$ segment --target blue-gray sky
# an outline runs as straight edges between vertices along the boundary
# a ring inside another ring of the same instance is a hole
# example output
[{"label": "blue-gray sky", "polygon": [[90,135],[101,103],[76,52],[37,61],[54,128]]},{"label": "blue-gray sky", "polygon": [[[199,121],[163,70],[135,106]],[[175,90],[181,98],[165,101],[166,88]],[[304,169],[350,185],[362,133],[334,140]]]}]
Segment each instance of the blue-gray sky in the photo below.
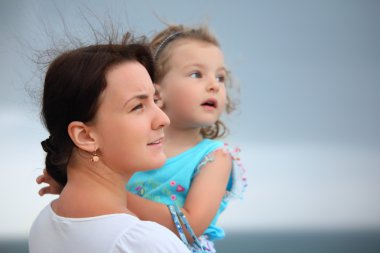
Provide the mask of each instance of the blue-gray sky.
[{"label": "blue-gray sky", "polygon": [[[227,229],[233,230],[317,228],[380,228],[380,202],[378,198],[380,191],[380,25],[380,1],[360,0],[348,0],[228,1],[123,0],[103,1],[85,1],[1,0],[0,5],[0,131],[2,160],[0,174],[2,181],[0,195],[2,206],[0,218],[0,237],[26,234],[35,216],[53,197],[40,198],[37,194],[38,186],[33,182],[43,166],[44,155],[38,143],[48,136],[39,121],[37,104],[26,91],[30,88],[36,92],[41,86],[40,73],[28,57],[32,55],[32,49],[45,49],[51,37],[64,38],[62,19],[66,22],[69,32],[86,37],[89,28],[82,15],[96,17],[101,20],[109,18],[127,30],[149,35],[164,27],[157,17],[171,23],[194,25],[207,22],[219,39],[229,68],[240,87],[240,103],[238,112],[226,117],[231,133],[227,140],[242,147],[242,159],[249,174],[249,188],[243,201],[233,203],[222,217],[221,222]],[[90,22],[98,24],[93,17]]]}]

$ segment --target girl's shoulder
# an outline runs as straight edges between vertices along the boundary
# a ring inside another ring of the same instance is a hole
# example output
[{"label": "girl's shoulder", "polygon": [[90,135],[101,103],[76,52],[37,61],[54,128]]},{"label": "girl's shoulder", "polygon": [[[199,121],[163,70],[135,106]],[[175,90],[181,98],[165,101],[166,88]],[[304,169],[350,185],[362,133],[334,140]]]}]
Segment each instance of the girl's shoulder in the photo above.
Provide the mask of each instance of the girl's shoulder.
[{"label": "girl's shoulder", "polygon": [[196,149],[214,149],[225,145],[225,143],[223,141],[211,139],[205,138],[203,140],[196,144],[193,148]]},{"label": "girl's shoulder", "polygon": [[182,162],[189,163],[191,160],[191,163],[198,163],[206,156],[210,153],[224,145],[224,143],[220,141],[208,139],[204,139],[198,143],[194,146],[175,156],[168,159],[167,160],[166,165],[172,164],[175,163],[184,163]]},{"label": "girl's shoulder", "polygon": [[198,151],[200,150],[204,150],[204,156],[205,154],[204,160],[207,161],[212,161],[214,160],[217,153],[221,153],[229,155],[233,161],[240,163],[240,154],[241,150],[239,147],[231,145],[229,143],[218,140],[205,139],[200,143],[199,144]]},{"label": "girl's shoulder", "polygon": [[227,193],[224,199],[227,200],[238,198],[242,198],[247,186],[247,175],[246,170],[241,160],[240,156],[241,150],[238,146],[230,145],[229,143],[216,140],[206,140],[207,145],[213,146],[212,152],[207,153],[198,165],[195,171],[194,176],[196,176],[202,169],[205,166],[209,163],[215,161],[220,153],[229,155],[231,158],[231,174],[229,182],[227,188]]}]

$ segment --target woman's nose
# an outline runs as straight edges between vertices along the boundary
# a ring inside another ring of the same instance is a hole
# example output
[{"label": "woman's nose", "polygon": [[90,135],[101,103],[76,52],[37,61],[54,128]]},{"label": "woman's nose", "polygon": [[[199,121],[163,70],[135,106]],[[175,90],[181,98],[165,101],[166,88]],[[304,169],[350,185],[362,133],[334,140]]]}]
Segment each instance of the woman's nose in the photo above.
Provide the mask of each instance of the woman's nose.
[{"label": "woman's nose", "polygon": [[168,116],[157,106],[156,105],[155,116],[153,123],[153,129],[159,129],[169,125],[170,124],[170,120]]}]

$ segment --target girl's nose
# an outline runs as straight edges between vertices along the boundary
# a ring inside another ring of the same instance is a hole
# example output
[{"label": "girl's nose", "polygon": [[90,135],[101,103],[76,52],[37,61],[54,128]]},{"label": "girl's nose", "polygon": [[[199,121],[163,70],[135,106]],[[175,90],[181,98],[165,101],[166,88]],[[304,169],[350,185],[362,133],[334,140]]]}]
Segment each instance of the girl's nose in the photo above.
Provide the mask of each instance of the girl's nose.
[{"label": "girl's nose", "polygon": [[215,77],[213,77],[208,80],[207,87],[206,86],[207,91],[213,93],[217,93],[219,90],[219,84],[218,79],[217,81]]}]

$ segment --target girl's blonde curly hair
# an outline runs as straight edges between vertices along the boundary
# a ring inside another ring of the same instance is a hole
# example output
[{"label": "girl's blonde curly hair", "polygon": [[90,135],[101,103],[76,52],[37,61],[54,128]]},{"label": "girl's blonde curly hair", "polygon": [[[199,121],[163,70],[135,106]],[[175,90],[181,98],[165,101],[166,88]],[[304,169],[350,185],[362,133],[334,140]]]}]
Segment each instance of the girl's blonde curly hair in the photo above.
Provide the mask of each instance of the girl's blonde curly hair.
[{"label": "girl's blonde curly hair", "polygon": [[[176,40],[185,39],[196,40],[212,44],[220,48],[219,42],[216,38],[205,25],[193,28],[180,25],[168,25],[168,27],[153,37],[150,44],[155,60],[155,83],[160,83],[169,69],[168,61],[170,57],[169,51],[170,53],[171,41]],[[228,132],[226,125],[219,119],[211,126],[203,127],[200,132],[204,139],[205,138],[216,139],[225,136]],[[235,108],[235,104],[227,93],[226,113],[231,113]],[[226,84],[227,89],[232,87],[232,82],[230,73],[227,73]]]}]

